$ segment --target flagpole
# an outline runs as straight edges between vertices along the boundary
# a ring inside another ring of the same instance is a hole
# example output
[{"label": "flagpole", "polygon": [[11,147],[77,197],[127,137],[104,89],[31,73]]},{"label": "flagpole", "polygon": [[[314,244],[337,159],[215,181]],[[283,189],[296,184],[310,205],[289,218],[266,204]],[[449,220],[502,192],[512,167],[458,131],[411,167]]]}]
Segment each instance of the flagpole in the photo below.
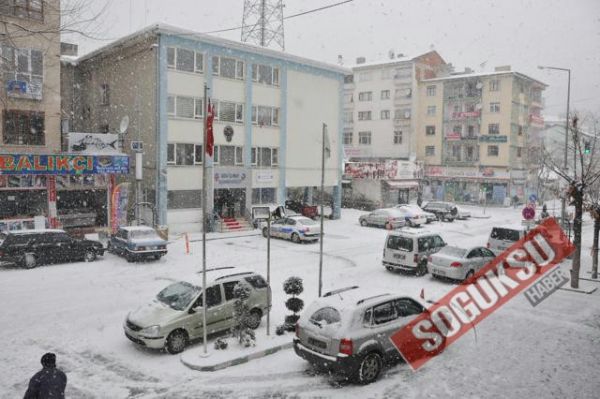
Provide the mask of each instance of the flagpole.
[{"label": "flagpole", "polygon": [[318,296],[321,297],[322,291],[322,279],[323,257],[323,247],[324,219],[323,215],[324,211],[323,201],[324,195],[324,183],[325,161],[325,138],[327,127],[328,126],[323,122],[322,133],[322,142],[321,177],[321,184],[320,207],[320,238],[319,263],[319,267]]},{"label": "flagpole", "polygon": [[203,138],[203,148],[202,177],[202,219],[203,223],[202,234],[202,274],[203,318],[203,351],[206,356],[207,352],[207,305],[206,290],[207,286],[206,277],[206,232],[208,224],[207,217],[207,207],[208,203],[207,186],[207,167],[206,169],[207,157],[206,151],[207,149],[207,131],[208,113],[209,109],[208,104],[208,88],[205,82],[204,87],[204,101],[203,105],[204,109]]}]

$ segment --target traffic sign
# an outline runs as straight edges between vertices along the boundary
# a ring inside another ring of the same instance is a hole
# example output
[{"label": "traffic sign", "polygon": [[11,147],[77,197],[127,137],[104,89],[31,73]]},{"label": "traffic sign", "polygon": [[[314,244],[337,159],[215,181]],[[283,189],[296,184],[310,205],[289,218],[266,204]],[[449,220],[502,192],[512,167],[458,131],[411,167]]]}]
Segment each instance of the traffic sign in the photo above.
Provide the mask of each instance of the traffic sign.
[{"label": "traffic sign", "polygon": [[530,220],[534,219],[535,215],[535,210],[534,208],[530,206],[526,206],[522,211],[522,215],[525,220]]},{"label": "traffic sign", "polygon": [[537,203],[538,198],[536,194],[531,194],[529,197],[529,202],[535,203],[536,201]]}]

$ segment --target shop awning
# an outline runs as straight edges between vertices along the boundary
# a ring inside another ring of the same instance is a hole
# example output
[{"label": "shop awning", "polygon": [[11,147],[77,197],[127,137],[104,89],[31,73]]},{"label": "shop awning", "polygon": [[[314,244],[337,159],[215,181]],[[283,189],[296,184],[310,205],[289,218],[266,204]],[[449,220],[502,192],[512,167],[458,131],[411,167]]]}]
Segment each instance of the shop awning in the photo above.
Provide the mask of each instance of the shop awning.
[{"label": "shop awning", "polygon": [[390,188],[395,189],[406,189],[417,188],[419,185],[418,181],[412,180],[395,181],[391,180],[386,180],[385,182]]}]

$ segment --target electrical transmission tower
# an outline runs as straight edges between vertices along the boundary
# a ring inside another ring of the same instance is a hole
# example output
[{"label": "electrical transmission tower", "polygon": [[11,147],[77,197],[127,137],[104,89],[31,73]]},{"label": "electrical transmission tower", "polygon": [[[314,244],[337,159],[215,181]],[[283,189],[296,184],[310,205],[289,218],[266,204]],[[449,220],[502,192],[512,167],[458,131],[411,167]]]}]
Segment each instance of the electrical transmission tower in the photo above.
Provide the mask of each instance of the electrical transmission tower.
[{"label": "electrical transmission tower", "polygon": [[283,6],[283,0],[244,0],[244,6],[241,37],[241,41],[266,47],[275,47],[283,51],[285,49],[284,44]]}]

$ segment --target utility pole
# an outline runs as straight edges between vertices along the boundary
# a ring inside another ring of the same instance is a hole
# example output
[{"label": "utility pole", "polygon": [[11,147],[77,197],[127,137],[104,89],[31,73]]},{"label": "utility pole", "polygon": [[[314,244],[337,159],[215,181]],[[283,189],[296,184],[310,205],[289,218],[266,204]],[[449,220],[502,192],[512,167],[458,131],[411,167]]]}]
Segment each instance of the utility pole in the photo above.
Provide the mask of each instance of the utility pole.
[{"label": "utility pole", "polygon": [[245,0],[242,23],[241,40],[243,42],[262,46],[263,47],[272,47],[283,51],[285,49],[284,42],[283,5],[283,0]]}]

